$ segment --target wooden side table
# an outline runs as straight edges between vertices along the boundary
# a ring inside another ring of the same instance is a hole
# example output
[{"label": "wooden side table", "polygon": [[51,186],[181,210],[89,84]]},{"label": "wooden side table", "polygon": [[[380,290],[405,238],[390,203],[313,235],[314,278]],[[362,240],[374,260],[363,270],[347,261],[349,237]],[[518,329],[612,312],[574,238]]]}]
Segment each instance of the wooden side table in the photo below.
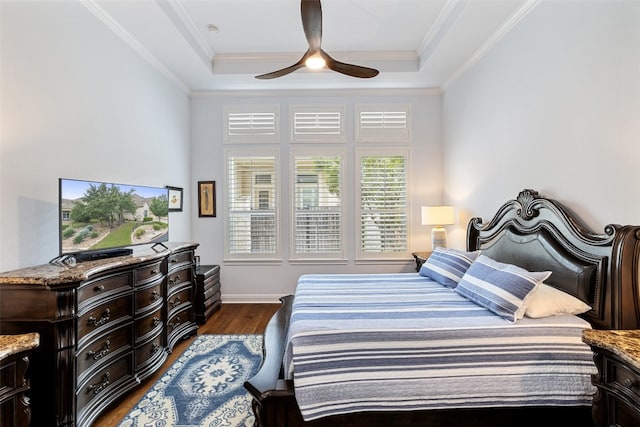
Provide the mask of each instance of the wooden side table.
[{"label": "wooden side table", "polygon": [[593,412],[594,422],[597,427],[613,426],[624,427],[640,426],[640,330],[585,330],[582,337],[584,342],[590,345],[594,353],[594,360],[598,369],[598,373],[592,377],[592,382],[598,389],[593,404]]},{"label": "wooden side table", "polygon": [[200,324],[205,323],[212,313],[219,309],[221,305],[220,267],[217,265],[198,265],[196,269],[196,283],[195,312],[196,322]]},{"label": "wooden side table", "polygon": [[432,253],[431,251],[421,251],[419,252],[413,252],[412,255],[414,257],[416,264],[416,272],[420,272],[419,271],[422,265]]}]

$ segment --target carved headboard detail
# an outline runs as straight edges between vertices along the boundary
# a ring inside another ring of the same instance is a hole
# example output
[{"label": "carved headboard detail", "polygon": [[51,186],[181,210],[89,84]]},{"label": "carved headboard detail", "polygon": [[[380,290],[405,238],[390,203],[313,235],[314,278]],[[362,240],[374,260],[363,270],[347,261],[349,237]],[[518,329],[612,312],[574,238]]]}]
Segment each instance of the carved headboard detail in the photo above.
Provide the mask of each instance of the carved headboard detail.
[{"label": "carved headboard detail", "polygon": [[486,255],[497,260],[518,265],[531,271],[553,271],[546,283],[573,295],[588,303],[593,309],[583,315],[596,329],[635,329],[640,327],[640,291],[639,287],[640,265],[640,226],[607,225],[602,234],[595,233],[586,227],[579,218],[557,201],[542,197],[535,190],[525,189],[518,194],[517,198],[504,204],[486,225],[481,218],[473,218],[469,223],[467,231],[467,250],[481,250]]}]

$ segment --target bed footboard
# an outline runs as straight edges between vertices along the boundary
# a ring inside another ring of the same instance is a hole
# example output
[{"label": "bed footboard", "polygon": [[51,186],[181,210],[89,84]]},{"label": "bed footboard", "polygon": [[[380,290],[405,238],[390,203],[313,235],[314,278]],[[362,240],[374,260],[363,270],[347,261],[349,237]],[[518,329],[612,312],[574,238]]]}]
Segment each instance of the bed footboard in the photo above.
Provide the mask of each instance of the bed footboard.
[{"label": "bed footboard", "polygon": [[263,361],[261,366],[256,375],[244,383],[245,387],[253,397],[252,405],[255,416],[254,427],[279,427],[301,425],[302,418],[297,406],[292,382],[284,379],[282,363],[286,344],[286,338],[293,299],[292,295],[281,297],[282,306],[275,314],[267,325],[264,334]]}]

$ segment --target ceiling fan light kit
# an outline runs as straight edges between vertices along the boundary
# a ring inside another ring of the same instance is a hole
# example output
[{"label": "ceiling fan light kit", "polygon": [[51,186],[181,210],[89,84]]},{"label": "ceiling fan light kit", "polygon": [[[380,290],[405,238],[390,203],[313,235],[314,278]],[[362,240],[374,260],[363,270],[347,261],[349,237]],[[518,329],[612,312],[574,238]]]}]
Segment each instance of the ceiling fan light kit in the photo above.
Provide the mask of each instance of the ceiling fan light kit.
[{"label": "ceiling fan light kit", "polygon": [[353,77],[362,78],[372,78],[379,74],[378,70],[366,67],[351,64],[343,63],[334,59],[321,48],[322,30],[322,12],[320,0],[301,0],[301,14],[303,27],[308,44],[308,49],[299,61],[288,67],[268,73],[256,76],[257,79],[271,79],[284,76],[304,67],[315,70],[325,68]]}]

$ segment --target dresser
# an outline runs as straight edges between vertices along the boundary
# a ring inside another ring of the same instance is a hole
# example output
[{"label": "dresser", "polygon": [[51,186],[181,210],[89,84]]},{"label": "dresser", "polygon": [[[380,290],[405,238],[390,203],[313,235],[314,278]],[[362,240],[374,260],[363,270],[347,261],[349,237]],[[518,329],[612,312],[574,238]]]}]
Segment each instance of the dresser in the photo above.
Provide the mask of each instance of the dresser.
[{"label": "dresser", "polygon": [[29,357],[32,350],[39,346],[39,335],[35,333],[13,335],[0,335],[0,426],[23,427],[29,427],[31,411],[29,403],[29,396],[30,382],[27,375],[29,364]]},{"label": "dresser", "polygon": [[220,308],[221,300],[220,267],[217,265],[198,265],[196,268],[196,285],[195,310],[196,322],[200,324],[204,323],[216,310]]},{"label": "dresser", "polygon": [[0,334],[18,334],[32,331],[39,334],[40,344],[30,357],[31,407],[32,426],[89,426],[111,404],[161,368],[177,342],[197,333],[193,303],[195,280],[194,254],[197,243],[184,243],[168,243],[160,250],[137,246],[132,255],[78,263],[74,266],[44,265],[0,273]]},{"label": "dresser", "polygon": [[593,405],[593,414],[594,422],[597,427],[611,426],[624,427],[635,427],[640,426],[640,330],[584,330],[583,335],[583,341],[591,346],[598,371],[593,377],[592,382],[598,389]]}]

